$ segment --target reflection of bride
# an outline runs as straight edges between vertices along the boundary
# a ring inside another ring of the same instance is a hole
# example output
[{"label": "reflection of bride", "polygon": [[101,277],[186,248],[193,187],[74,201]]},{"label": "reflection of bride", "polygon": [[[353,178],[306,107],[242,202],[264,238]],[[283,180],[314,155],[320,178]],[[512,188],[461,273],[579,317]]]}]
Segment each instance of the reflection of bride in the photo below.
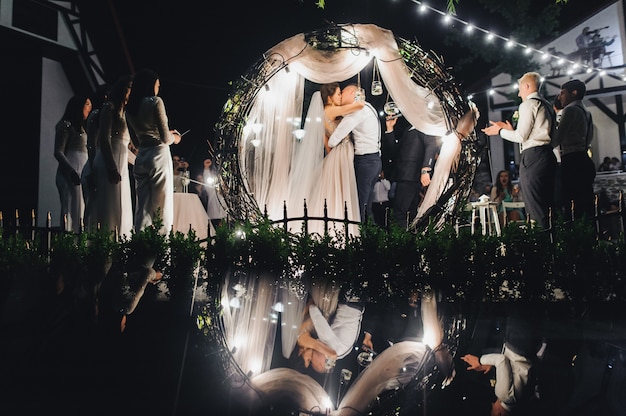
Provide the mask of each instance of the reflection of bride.
[{"label": "reflection of bride", "polygon": [[[328,148],[328,139],[336,128],[342,116],[363,108],[364,102],[356,102],[341,106],[341,92],[339,83],[323,84],[320,88],[321,101],[324,105],[323,109],[324,129],[324,144],[326,155],[323,160],[321,174],[314,185],[309,206],[311,216],[323,217],[324,204],[326,203],[328,218],[343,219],[345,214],[343,209],[347,209],[348,220],[359,222],[360,218],[358,206],[358,196],[353,162],[354,158],[354,145],[348,135],[334,149]],[[323,226],[321,222],[311,223],[310,231],[323,234]],[[358,234],[358,226],[351,226],[349,232],[353,235]],[[309,115],[315,110],[311,109]]]}]

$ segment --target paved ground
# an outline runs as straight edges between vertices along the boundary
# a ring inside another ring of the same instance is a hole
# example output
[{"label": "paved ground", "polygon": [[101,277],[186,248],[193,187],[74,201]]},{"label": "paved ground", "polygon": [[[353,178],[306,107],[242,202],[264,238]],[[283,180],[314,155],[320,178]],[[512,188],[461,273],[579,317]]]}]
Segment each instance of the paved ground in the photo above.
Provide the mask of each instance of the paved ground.
[{"label": "paved ground", "polygon": [[[83,308],[68,295],[36,292],[32,296],[5,303],[0,330],[0,415],[56,414],[73,415],[222,415],[237,407],[230,402],[226,383],[221,378],[220,365],[203,337],[194,330],[193,319],[167,302],[156,300],[156,286],[149,286],[145,297],[128,321],[126,330],[120,334],[115,323],[95,325]],[[622,306],[607,311],[597,306],[586,310],[556,314],[545,324],[549,329],[549,341],[545,356],[539,367],[540,399],[532,402],[522,414],[544,415],[626,415],[626,315]],[[465,365],[456,358],[457,375],[453,383],[444,390],[435,389],[424,395],[423,403],[413,408],[411,414],[438,415],[488,415],[492,393],[490,377],[464,371]],[[479,353],[501,347],[501,316],[497,310],[485,308],[468,325],[458,353]]]}]

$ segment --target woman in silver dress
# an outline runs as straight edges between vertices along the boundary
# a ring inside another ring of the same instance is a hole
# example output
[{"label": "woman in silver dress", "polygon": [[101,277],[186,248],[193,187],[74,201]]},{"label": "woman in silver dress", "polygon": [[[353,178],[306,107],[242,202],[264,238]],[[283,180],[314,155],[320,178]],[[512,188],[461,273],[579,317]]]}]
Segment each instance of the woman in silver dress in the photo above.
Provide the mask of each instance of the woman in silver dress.
[{"label": "woman in silver dress", "polygon": [[59,193],[61,205],[60,224],[63,229],[79,232],[84,213],[84,203],[81,182],[81,173],[88,159],[87,144],[87,137],[85,129],[86,120],[92,109],[92,103],[88,97],[76,95],[68,101],[64,114],[56,125],[54,156],[58,162],[58,167],[56,175],[56,185]]},{"label": "woman in silver dress", "polygon": [[134,225],[136,231],[140,231],[146,227],[152,225],[154,219],[157,215],[164,221],[160,231],[164,233],[169,233],[173,224],[173,197],[173,169],[170,145],[180,143],[181,135],[175,130],[170,130],[163,100],[158,95],[160,87],[160,81],[158,75],[150,69],[143,69],[136,73],[133,80],[133,86],[126,109],[127,120],[137,139],[139,148],[134,167],[134,175],[136,183],[136,203]]},{"label": "woman in silver dress", "polygon": [[101,226],[129,237],[133,224],[133,218],[130,183],[128,168],[128,145],[130,141],[130,136],[125,115],[125,107],[132,87],[132,77],[126,76],[118,80],[111,89],[108,100],[101,107],[99,117],[99,146],[94,163],[97,185],[97,221]]}]

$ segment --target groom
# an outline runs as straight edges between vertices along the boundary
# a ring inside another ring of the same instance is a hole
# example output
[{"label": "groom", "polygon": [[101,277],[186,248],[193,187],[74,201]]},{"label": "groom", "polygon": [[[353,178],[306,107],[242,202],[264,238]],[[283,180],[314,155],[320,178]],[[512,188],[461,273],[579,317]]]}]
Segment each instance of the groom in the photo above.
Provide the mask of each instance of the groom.
[{"label": "groom", "polygon": [[[381,150],[380,144],[381,128],[377,112],[370,103],[366,102],[361,110],[345,115],[329,139],[328,145],[332,148],[339,144],[341,140],[351,133],[354,141],[354,165],[356,178],[361,221],[363,223],[367,222],[367,217],[372,215],[372,199],[374,186],[382,169]],[[354,84],[349,84],[342,90],[341,101],[342,105],[354,102],[359,90],[358,86]],[[364,96],[359,99],[365,100]]]}]

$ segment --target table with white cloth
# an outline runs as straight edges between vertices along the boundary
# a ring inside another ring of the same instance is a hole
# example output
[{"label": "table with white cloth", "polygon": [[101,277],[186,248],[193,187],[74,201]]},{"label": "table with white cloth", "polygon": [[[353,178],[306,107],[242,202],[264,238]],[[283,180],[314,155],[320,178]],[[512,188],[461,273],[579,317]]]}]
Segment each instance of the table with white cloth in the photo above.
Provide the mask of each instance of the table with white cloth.
[{"label": "table with white cloth", "polygon": [[205,209],[197,194],[192,193],[174,192],[174,216],[173,227],[174,231],[180,231],[186,235],[191,227],[195,231],[198,239],[206,239],[208,236],[209,219]]}]

